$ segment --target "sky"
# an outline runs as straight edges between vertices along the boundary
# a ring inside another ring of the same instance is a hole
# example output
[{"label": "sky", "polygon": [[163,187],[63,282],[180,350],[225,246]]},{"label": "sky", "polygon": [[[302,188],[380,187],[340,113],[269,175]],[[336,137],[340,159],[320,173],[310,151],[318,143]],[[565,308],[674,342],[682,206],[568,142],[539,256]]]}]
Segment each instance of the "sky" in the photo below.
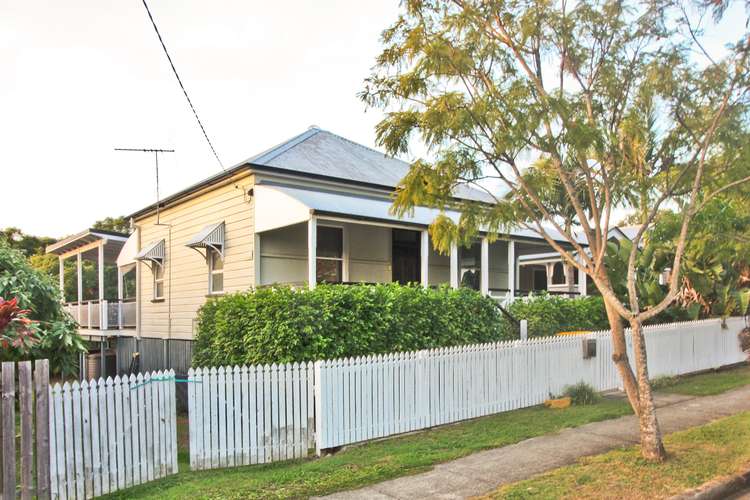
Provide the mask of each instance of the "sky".
[{"label": "sky", "polygon": [[[100,218],[129,214],[155,201],[154,160],[152,154],[115,152],[115,147],[176,149],[176,153],[160,158],[160,181],[162,197],[219,172],[220,167],[210,151],[181,92],[140,0],[0,0],[0,167],[2,171],[0,227],[17,226],[27,233],[59,237],[83,230]],[[374,127],[383,115],[377,110],[368,110],[356,96],[379,51],[379,33],[398,17],[398,0],[364,2],[347,0],[285,1],[218,1],[152,0],[148,3],[183,82],[225,167],[234,165],[315,125],[369,146],[374,146]]]},{"label": "sky", "polygon": [[[15,226],[30,234],[60,237],[83,230],[103,217],[129,214],[156,201],[152,154],[116,152],[115,147],[176,149],[160,159],[160,180],[162,197],[217,173],[220,169],[200,131],[164,55],[140,0],[0,0],[0,201],[0,228]],[[379,35],[399,14],[399,0],[236,1],[232,0],[149,0],[150,7],[175,64],[224,166],[230,167],[315,125],[369,146],[374,147],[374,127],[383,113],[366,107],[357,97],[380,49]],[[743,31],[746,15],[737,1],[721,26],[707,32],[706,46],[714,55],[721,55],[723,43]]]}]

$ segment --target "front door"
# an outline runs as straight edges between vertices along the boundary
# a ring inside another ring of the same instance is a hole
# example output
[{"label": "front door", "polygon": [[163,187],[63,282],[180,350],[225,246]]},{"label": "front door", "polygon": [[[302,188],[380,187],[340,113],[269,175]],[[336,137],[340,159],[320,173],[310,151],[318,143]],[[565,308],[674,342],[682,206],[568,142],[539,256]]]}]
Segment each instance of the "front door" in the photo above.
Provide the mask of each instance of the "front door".
[{"label": "front door", "polygon": [[533,290],[538,291],[547,290],[547,278],[545,269],[533,269]]},{"label": "front door", "polygon": [[397,229],[392,229],[392,281],[402,284],[413,283],[419,283],[421,278],[420,271],[420,232],[416,231]]}]

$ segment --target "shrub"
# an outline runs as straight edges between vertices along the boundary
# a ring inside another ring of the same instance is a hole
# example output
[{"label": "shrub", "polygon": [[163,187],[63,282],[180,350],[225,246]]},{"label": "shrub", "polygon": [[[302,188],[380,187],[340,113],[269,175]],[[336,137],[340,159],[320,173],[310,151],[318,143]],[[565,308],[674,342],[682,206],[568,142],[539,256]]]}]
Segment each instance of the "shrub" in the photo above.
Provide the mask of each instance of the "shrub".
[{"label": "shrub", "polygon": [[524,319],[528,320],[528,332],[530,337],[549,336],[565,331],[592,330],[609,330],[609,324],[604,306],[603,299],[599,296],[588,296],[571,299],[543,293],[541,294],[514,301],[509,307],[509,313],[519,320]]},{"label": "shrub", "polygon": [[28,311],[28,318],[34,321],[37,340],[27,353],[16,349],[0,349],[0,360],[6,361],[23,359],[48,358],[53,372],[65,375],[75,373],[78,362],[78,355],[86,350],[85,345],[78,334],[75,322],[63,309],[59,289],[47,275],[32,268],[20,251],[10,248],[5,241],[0,241],[0,297],[7,299],[16,298],[18,307]]},{"label": "shrub", "polygon": [[272,287],[210,299],[200,310],[198,316],[198,332],[195,338],[193,362],[196,366],[304,361],[424,349],[509,339],[511,330],[491,300],[472,290],[443,287],[436,289],[394,284],[375,285],[319,285],[313,290]]},{"label": "shrub", "polygon": [[563,395],[571,398],[571,403],[574,405],[588,405],[595,404],[599,399],[599,395],[592,386],[582,381],[577,384],[565,387],[563,391]]}]

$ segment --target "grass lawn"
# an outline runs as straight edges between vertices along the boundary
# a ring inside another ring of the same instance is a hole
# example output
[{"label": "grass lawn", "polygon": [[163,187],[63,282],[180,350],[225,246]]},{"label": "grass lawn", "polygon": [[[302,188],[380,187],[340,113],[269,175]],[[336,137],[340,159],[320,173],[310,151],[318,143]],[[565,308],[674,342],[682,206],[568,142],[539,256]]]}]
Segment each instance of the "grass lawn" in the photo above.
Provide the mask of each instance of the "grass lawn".
[{"label": "grass lawn", "polygon": [[458,458],[481,450],[508,445],[532,437],[591,422],[613,418],[632,413],[625,400],[605,399],[594,405],[574,407],[563,410],[551,410],[540,406],[499,414],[406,436],[357,446],[320,460],[298,460],[265,465],[195,472],[189,472],[186,453],[180,452],[180,473],[168,478],[118,492],[106,498],[156,498],[160,499],[207,498],[275,498],[304,497],[364,486],[395,477],[421,472],[438,463]]},{"label": "grass lawn", "polygon": [[[602,399],[596,405],[576,406],[562,410],[551,410],[540,406],[499,414],[409,435],[353,447],[321,460],[312,459],[282,462],[272,464],[194,472],[189,471],[187,447],[187,425],[185,417],[178,420],[179,467],[182,472],[168,478],[114,493],[107,498],[157,498],[161,500],[189,498],[272,498],[307,497],[360,487],[393,478],[426,471],[436,464],[459,458],[481,450],[505,446],[533,437],[592,422],[615,418],[632,413],[626,399]],[[720,393],[750,382],[750,367],[660,381],[663,391],[697,391],[683,393],[700,395]]]},{"label": "grass lawn", "polygon": [[709,372],[697,375],[679,377],[659,378],[654,381],[654,388],[659,391],[680,394],[698,396],[705,396],[719,394],[738,387],[750,384],[750,365],[743,365],[739,367],[715,372]]},{"label": "grass lawn", "polygon": [[613,451],[600,455],[581,459],[577,464],[557,469],[531,479],[504,486],[486,498],[510,499],[585,498],[667,498],[702,484],[717,477],[729,475],[746,470],[750,463],[750,412],[745,412],[707,425],[668,435],[664,441],[669,454],[668,460],[662,464],[654,464],[644,461],[636,447]]}]

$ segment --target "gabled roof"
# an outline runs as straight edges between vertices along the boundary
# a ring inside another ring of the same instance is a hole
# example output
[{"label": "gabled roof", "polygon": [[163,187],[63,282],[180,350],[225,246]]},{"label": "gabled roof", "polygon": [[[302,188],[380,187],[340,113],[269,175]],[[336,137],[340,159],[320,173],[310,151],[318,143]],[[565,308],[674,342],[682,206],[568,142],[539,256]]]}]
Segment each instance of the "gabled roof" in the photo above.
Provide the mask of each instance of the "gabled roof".
[{"label": "gabled roof", "polygon": [[[159,206],[165,207],[191,194],[246,170],[253,170],[278,174],[293,174],[316,179],[384,189],[395,188],[409,170],[409,163],[403,161],[316,127],[311,127],[306,131],[274,147],[161,200]],[[466,186],[459,186],[454,194],[457,198],[494,203],[494,199],[484,191]],[[156,203],[128,215],[128,217],[139,218],[155,210]]]},{"label": "gabled roof", "polygon": [[[408,163],[357,143],[335,134],[312,126],[306,131],[270,149],[248,159],[248,164],[273,167],[296,172],[388,187],[396,187],[408,172],[410,167]],[[479,201],[492,202],[492,198],[482,191],[462,185],[455,193],[455,197]]]}]

